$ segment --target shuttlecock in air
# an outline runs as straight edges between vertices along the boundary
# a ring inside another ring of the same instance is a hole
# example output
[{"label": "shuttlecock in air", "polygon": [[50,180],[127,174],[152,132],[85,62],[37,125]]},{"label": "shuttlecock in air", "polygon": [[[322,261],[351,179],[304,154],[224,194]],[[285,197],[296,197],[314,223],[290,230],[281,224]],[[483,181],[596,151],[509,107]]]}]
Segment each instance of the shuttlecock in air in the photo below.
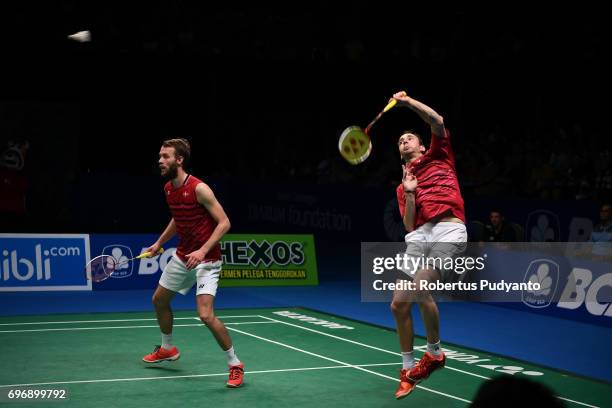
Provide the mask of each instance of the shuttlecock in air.
[{"label": "shuttlecock in air", "polygon": [[78,42],[83,43],[92,41],[91,40],[91,34],[89,30],[85,30],[83,31],[79,31],[75,33],[68,35],[68,39]]}]

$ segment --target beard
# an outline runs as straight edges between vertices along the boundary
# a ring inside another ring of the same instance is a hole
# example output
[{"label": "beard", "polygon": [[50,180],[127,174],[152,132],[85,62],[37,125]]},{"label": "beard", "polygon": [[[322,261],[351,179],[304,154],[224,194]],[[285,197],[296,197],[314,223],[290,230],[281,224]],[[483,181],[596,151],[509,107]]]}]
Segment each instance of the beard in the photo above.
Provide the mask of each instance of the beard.
[{"label": "beard", "polygon": [[174,164],[169,165],[165,174],[162,174],[162,176],[166,179],[171,180],[177,177],[178,173],[178,167],[175,162]]}]

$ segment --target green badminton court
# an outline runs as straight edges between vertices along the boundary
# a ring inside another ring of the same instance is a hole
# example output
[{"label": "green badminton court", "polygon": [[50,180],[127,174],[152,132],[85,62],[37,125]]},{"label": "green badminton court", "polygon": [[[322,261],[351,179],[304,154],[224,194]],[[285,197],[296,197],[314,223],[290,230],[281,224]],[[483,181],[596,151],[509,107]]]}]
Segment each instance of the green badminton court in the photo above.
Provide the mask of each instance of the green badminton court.
[{"label": "green badminton court", "polygon": [[[498,375],[522,376],[547,384],[568,407],[611,407],[612,385],[463,347],[446,345],[447,365],[418,386],[409,396],[400,401],[394,399],[401,362],[395,333],[390,330],[302,308],[283,309],[227,309],[216,312],[230,331],[238,355],[245,364],[245,384],[239,389],[226,389],[227,371],[225,358],[208,330],[192,312],[175,312],[174,342],[182,354],[178,361],[148,365],[140,360],[159,342],[159,330],[153,313],[114,313],[55,315],[0,318],[0,342],[4,355],[0,369],[0,403],[4,406],[102,407],[117,406],[124,407],[223,406],[266,407],[312,407],[349,405],[355,407],[409,406],[466,407],[483,381]],[[41,390],[55,390],[66,394],[64,399],[40,399]],[[416,354],[419,358],[424,350],[425,339],[416,338]],[[17,393],[27,396],[39,391],[39,398],[13,398]]]}]

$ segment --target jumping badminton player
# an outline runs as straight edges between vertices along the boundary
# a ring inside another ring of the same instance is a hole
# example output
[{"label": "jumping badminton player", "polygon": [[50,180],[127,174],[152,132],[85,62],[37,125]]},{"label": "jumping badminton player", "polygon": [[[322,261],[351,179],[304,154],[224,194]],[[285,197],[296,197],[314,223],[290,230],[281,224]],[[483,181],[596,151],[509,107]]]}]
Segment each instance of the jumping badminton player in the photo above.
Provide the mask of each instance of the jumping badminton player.
[{"label": "jumping badminton player", "polygon": [[178,233],[179,241],[175,256],[164,269],[152,299],[162,336],[162,345],[155,347],[154,351],[143,358],[146,363],[156,363],[162,361],[176,361],[181,354],[172,343],[173,313],[169,304],[177,292],[185,295],[196,282],[197,286],[196,292],[197,310],[201,321],[207,326],[226,355],[229,368],[228,387],[239,387],[243,381],[243,365],[235,353],[230,336],[224,324],[215,316],[213,304],[217,289],[221,265],[220,239],[230,229],[230,222],[225,212],[208,185],[185,171],[190,157],[190,145],[186,139],[173,139],[164,141],[159,153],[159,164],[161,175],[169,180],[164,187],[165,196],[172,215],[170,222],[157,241],[145,250],[155,254],[162,245]]},{"label": "jumping badminton player", "polygon": [[[445,129],[443,118],[428,106],[408,96],[402,91],[392,95],[399,106],[406,106],[415,112],[430,126],[432,135],[430,147],[427,151],[419,135],[411,131],[404,132],[398,140],[399,152],[403,161],[403,179],[396,191],[403,222],[408,233],[405,237],[408,255],[416,257],[453,257],[464,250],[467,240],[463,202],[455,170],[455,159],[450,142],[450,133]],[[417,384],[426,378],[435,370],[444,366],[446,357],[440,347],[439,326],[439,311],[431,293],[419,290],[419,281],[435,282],[439,280],[446,281],[452,279],[453,270],[421,269],[414,271],[405,271],[417,284],[417,291],[395,291],[391,307],[396,322],[403,363],[403,367],[400,373],[400,384],[395,394],[398,399],[407,396]],[[425,325],[427,340],[427,351],[415,365],[413,354],[413,325],[410,307],[417,302]]]}]

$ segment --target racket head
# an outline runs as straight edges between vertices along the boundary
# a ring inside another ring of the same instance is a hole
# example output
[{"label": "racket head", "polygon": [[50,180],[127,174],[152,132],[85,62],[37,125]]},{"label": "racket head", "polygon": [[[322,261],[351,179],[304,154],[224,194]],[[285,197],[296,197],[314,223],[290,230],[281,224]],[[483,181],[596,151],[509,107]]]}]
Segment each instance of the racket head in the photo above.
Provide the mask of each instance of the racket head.
[{"label": "racket head", "polygon": [[354,165],[360,164],[368,158],[371,152],[372,148],[371,140],[367,133],[357,126],[350,126],[345,129],[340,136],[338,146],[340,153],[345,160]]},{"label": "racket head", "polygon": [[117,266],[117,262],[115,258],[109,255],[99,255],[91,260],[85,267],[85,274],[87,278],[92,280],[95,282],[100,282],[105,280],[109,278],[114,272]]}]

